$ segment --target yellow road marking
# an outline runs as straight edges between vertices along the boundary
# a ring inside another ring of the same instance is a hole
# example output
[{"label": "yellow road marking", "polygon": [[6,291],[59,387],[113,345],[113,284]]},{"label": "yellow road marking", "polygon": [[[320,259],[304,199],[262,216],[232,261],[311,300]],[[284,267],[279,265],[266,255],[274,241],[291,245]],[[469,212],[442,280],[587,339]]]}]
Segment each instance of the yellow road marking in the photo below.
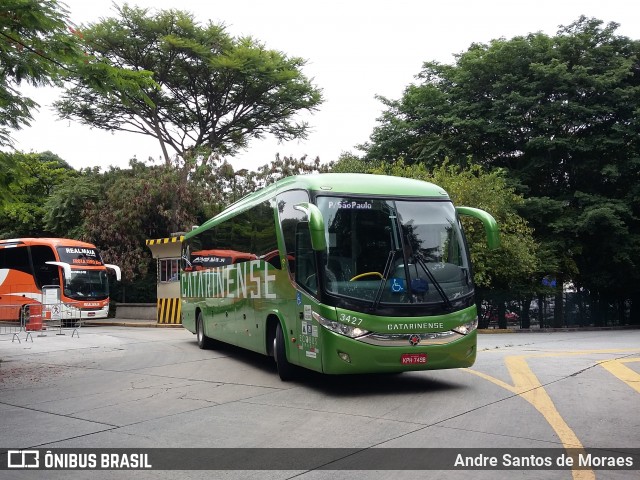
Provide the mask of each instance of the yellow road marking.
[{"label": "yellow road marking", "polygon": [[[528,365],[525,356],[512,356],[504,359],[513,382],[513,386],[476,370],[466,370],[485,379],[523,398],[541,413],[548,423],[556,433],[565,448],[583,449],[583,446],[575,434],[561,416],[548,394]],[[574,480],[595,480],[595,473],[591,470],[582,470],[572,469],[572,476]]]},{"label": "yellow road marking", "polygon": [[636,358],[618,359],[601,362],[600,365],[612,374],[625,383],[637,392],[640,393],[640,374],[623,364],[625,363],[636,362],[640,362],[640,358]]},{"label": "yellow road marking", "polygon": [[[545,419],[558,436],[565,449],[580,449],[584,448],[577,436],[560,415],[552,400],[527,363],[526,358],[536,358],[560,356],[572,356],[584,354],[613,353],[621,353],[637,350],[608,349],[606,350],[598,350],[536,354],[506,357],[505,362],[514,385],[512,385],[491,376],[475,370],[465,370],[487,380],[523,398],[535,408]],[[640,375],[622,364],[622,360],[599,363],[605,368],[636,390],[640,391]],[[594,480],[595,476],[593,470],[582,470],[572,469],[573,480]],[[636,361],[629,359],[625,361]]]}]

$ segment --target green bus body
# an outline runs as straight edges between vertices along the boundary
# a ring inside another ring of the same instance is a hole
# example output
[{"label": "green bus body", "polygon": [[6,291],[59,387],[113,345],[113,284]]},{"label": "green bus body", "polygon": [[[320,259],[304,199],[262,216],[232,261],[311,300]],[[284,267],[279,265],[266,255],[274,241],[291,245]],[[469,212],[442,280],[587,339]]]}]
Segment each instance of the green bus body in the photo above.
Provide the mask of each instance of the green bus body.
[{"label": "green bus body", "polygon": [[196,334],[201,349],[223,342],[274,357],[282,380],[291,378],[299,367],[329,374],[378,373],[468,367],[476,361],[477,317],[469,256],[457,214],[471,215],[483,222],[491,249],[499,245],[498,228],[492,216],[481,210],[468,207],[454,208],[446,192],[434,184],[405,178],[358,174],[319,174],[286,178],[244,198],[184,236],[181,267],[182,326]]}]

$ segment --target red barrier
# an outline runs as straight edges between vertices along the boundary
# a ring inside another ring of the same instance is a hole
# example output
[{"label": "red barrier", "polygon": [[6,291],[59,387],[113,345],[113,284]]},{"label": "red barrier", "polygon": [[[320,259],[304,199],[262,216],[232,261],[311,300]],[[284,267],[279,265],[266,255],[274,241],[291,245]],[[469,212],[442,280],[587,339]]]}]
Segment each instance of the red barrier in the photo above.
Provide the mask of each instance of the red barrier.
[{"label": "red barrier", "polygon": [[42,305],[30,305],[28,312],[28,319],[24,328],[28,331],[39,331],[43,330]]}]

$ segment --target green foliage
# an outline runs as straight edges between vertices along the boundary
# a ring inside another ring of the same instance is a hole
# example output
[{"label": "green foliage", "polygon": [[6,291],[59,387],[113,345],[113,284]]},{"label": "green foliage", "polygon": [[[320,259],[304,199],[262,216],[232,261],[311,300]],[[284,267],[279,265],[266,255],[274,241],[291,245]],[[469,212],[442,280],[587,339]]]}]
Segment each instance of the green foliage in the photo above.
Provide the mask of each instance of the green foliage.
[{"label": "green foliage", "polygon": [[[560,30],[555,38],[539,33],[507,40],[493,40],[489,45],[473,44],[468,51],[458,55],[456,65],[443,65],[436,62],[426,62],[418,78],[423,83],[408,86],[401,100],[381,99],[387,108],[365,149],[368,158],[392,161],[401,155],[410,164],[416,162],[435,163],[445,158],[472,159],[475,163],[519,169],[525,186],[535,179],[540,190],[562,188],[575,180],[577,174],[595,165],[580,162],[580,158],[613,158],[624,153],[629,133],[637,131],[638,76],[636,70],[640,48],[639,42],[615,35],[616,23],[601,28],[602,21],[584,18]],[[637,141],[632,140],[632,147],[637,149]],[[580,169],[571,172],[569,166]],[[601,165],[612,164],[610,159]]]},{"label": "green foliage", "polygon": [[312,173],[316,173],[327,172],[330,167],[320,163],[319,156],[312,160],[308,159],[306,155],[300,158],[286,157],[281,158],[277,153],[275,159],[270,164],[266,164],[259,168],[255,174],[255,186],[254,190],[268,185],[288,176],[301,175]]},{"label": "green foliage", "polygon": [[11,144],[10,131],[30,124],[32,107],[38,106],[34,101],[23,96],[16,88],[23,82],[36,86],[60,82],[63,75],[65,65],[75,50],[74,41],[66,26],[66,10],[55,0],[38,1],[34,0],[3,0],[0,10],[0,92],[0,145]]},{"label": "green foliage", "polygon": [[372,160],[367,161],[350,152],[343,152],[339,157],[338,161],[330,163],[329,167],[332,172],[337,173],[368,173],[373,169],[380,166],[381,162],[376,162]]},{"label": "green foliage", "polygon": [[181,180],[179,171],[172,167],[149,167],[133,160],[130,169],[122,170],[113,168],[102,176],[102,187],[95,203],[86,201],[83,212],[83,226],[84,238],[99,246],[106,262],[119,265],[122,270],[124,281],[132,281],[148,273],[152,255],[146,245],[146,239],[167,237],[170,233],[187,230],[196,223],[201,204],[200,195],[191,184],[185,185]]},{"label": "green foliage", "polygon": [[0,208],[4,206],[6,202],[12,201],[13,197],[9,187],[11,183],[15,181],[17,176],[22,176],[24,172],[20,168],[14,155],[10,153],[0,151]]},{"label": "green foliage", "polygon": [[44,221],[46,212],[45,201],[56,189],[61,184],[68,181],[72,181],[78,174],[66,162],[50,152],[46,152],[38,154],[32,153],[28,154],[18,153],[5,155],[12,167],[2,172],[7,180],[7,189],[12,199],[0,205],[0,236],[4,238],[23,236],[43,236],[49,233]]},{"label": "green foliage", "polygon": [[57,105],[61,118],[71,118],[100,129],[126,131],[152,136],[159,141],[167,165],[174,161],[173,154],[184,170],[193,172],[222,155],[232,155],[247,146],[249,140],[270,134],[281,140],[306,137],[308,127],[306,123],[295,119],[299,111],[314,111],[322,101],[321,92],[300,72],[306,61],[296,57],[291,58],[278,51],[270,50],[251,38],[232,38],[223,26],[210,23],[203,26],[197,23],[191,14],[177,10],[160,11],[152,14],[149,10],[126,6],[118,8],[119,18],[108,18],[84,28],[82,34],[87,46],[95,54],[124,69],[151,71],[158,88],[145,88],[146,97],[131,94],[130,90],[117,88],[106,95],[89,83],[69,88]]},{"label": "green foliage", "polygon": [[76,81],[80,80],[105,94],[116,88],[120,91],[126,90],[132,95],[142,95],[140,86],[152,87],[153,83],[148,72],[121,70],[100,58],[91,55],[83,48],[81,35],[69,25],[66,8],[56,0],[4,0],[0,6],[0,87],[0,145],[11,145],[12,140],[9,132],[29,125],[32,118],[31,111],[38,106],[33,100],[22,95],[17,88],[24,82],[33,86],[60,85],[66,80]]},{"label": "green foliage", "polygon": [[80,238],[84,237],[83,220],[83,212],[93,204],[99,201],[101,189],[101,179],[96,171],[85,171],[60,183],[54,191],[44,202],[45,213],[43,218],[45,228],[56,236],[66,238]]}]

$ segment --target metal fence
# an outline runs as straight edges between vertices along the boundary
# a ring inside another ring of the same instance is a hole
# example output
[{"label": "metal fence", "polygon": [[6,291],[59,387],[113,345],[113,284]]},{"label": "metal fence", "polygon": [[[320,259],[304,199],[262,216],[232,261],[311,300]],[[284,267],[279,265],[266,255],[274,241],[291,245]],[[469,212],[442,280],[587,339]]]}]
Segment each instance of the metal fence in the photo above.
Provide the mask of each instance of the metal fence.
[{"label": "metal fence", "polygon": [[21,336],[26,341],[33,340],[33,336],[45,337],[49,334],[64,335],[70,333],[72,338],[76,335],[79,339],[79,330],[83,325],[85,319],[83,310],[79,309],[75,304],[58,302],[46,303],[33,302],[24,304],[6,305],[0,305],[0,340],[8,340],[21,342]]},{"label": "metal fence", "polygon": [[23,318],[22,305],[0,305],[0,341],[4,341],[11,340],[11,342],[16,342],[21,343],[20,336],[24,334],[25,340],[31,339],[33,342],[30,331],[25,331],[25,322]]}]

